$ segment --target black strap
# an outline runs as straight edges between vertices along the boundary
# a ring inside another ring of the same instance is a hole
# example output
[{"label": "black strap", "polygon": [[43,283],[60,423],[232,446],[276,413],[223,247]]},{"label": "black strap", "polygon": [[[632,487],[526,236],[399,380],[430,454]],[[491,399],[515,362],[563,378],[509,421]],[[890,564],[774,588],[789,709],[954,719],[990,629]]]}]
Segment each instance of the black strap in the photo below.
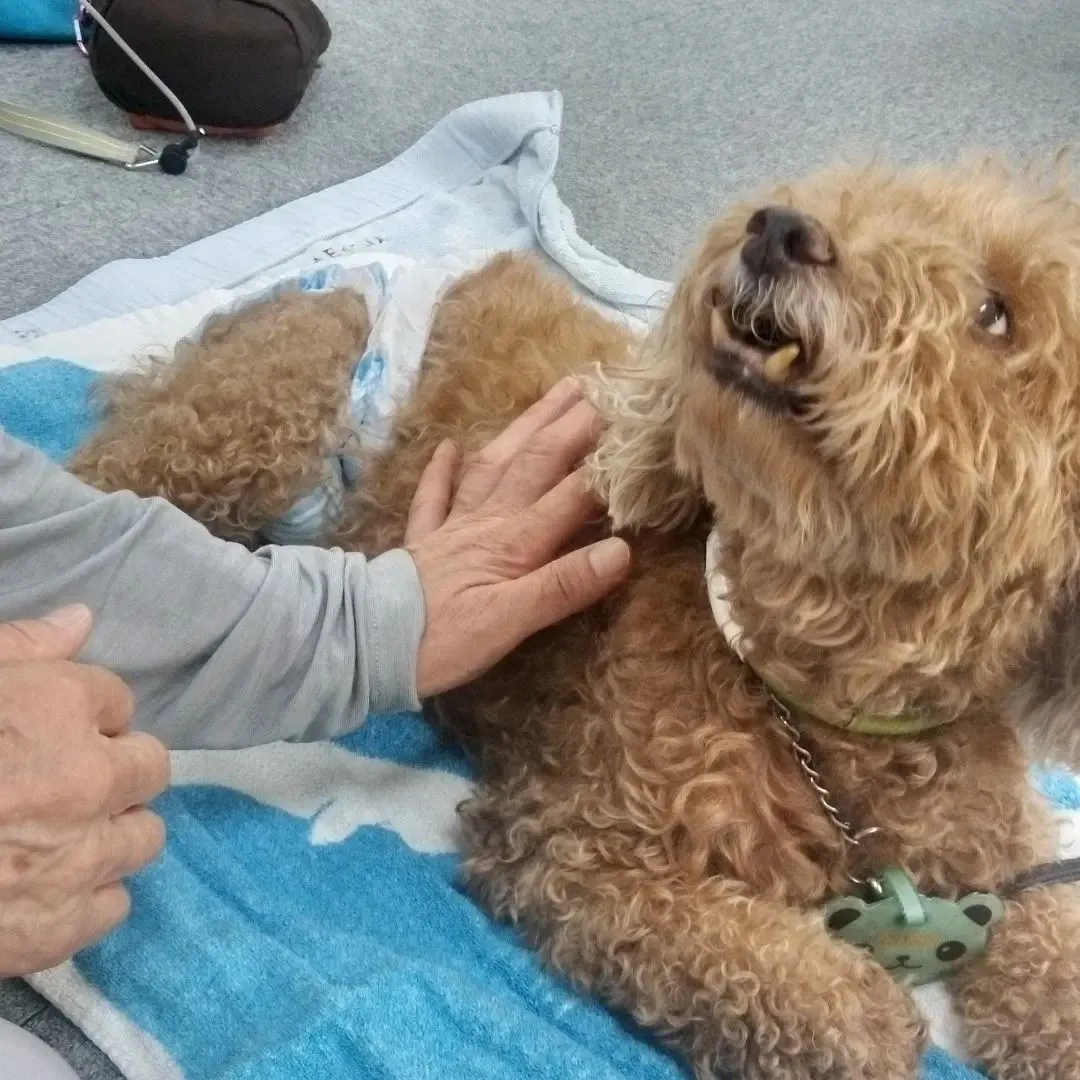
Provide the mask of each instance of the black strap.
[{"label": "black strap", "polygon": [[1035,888],[1080,882],[1080,857],[1035,866],[1014,878],[1001,892],[1003,898],[1010,899],[1019,893]]}]

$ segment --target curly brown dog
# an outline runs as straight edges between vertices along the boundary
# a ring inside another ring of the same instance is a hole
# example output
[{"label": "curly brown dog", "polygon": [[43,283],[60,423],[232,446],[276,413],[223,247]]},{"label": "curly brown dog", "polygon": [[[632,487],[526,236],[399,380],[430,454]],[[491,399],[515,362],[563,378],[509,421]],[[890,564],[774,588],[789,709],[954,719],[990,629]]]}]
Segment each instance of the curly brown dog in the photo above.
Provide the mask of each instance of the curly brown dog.
[{"label": "curly brown dog", "polygon": [[[412,492],[436,445],[447,437],[473,453],[564,374],[585,373],[609,424],[589,468],[614,522],[632,541],[635,575],[616,598],[530,641],[490,674],[440,702],[438,711],[477,759],[483,786],[465,808],[468,882],[494,915],[512,921],[556,969],[668,1040],[702,1077],[729,1074],[756,1080],[913,1080],[925,1033],[910,997],[874,958],[829,934],[819,909],[857,876],[899,864],[931,895],[991,891],[1054,852],[1052,824],[1027,781],[1034,732],[1058,758],[1080,765],[1080,730],[1068,643],[1080,570],[1080,207],[1067,192],[981,165],[950,171],[835,170],[731,212],[714,225],[677,287],[666,315],[644,343],[631,339],[527,259],[503,256],[453,286],[438,307],[419,387],[400,412],[392,447],[369,465],[333,543],[372,553],[401,543]],[[224,536],[247,541],[309,487],[342,435],[346,381],[369,331],[362,300],[345,292],[290,296],[225,320],[171,362],[121,384],[105,429],[81,453],[74,470],[99,487],[166,496]],[[972,1056],[1000,1080],[1080,1080],[1080,889],[1063,885],[1020,894],[991,933],[989,952],[954,977]],[[801,773],[768,687],[783,688],[799,733],[846,821],[878,831],[858,845],[847,844]],[[715,523],[732,616],[745,638],[744,664],[717,629],[704,578],[705,539]],[[867,715],[911,725],[901,736],[865,734],[855,719]]]}]

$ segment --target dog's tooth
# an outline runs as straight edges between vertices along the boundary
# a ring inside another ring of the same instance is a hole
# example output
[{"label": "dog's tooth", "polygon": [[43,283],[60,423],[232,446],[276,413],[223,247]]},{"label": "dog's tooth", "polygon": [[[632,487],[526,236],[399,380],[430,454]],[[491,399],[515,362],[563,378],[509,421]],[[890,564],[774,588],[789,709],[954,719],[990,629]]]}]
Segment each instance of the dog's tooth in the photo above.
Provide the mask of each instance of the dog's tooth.
[{"label": "dog's tooth", "polygon": [[767,379],[772,382],[779,382],[784,381],[791,367],[800,354],[800,346],[795,343],[790,343],[776,350],[766,358],[763,370]]}]

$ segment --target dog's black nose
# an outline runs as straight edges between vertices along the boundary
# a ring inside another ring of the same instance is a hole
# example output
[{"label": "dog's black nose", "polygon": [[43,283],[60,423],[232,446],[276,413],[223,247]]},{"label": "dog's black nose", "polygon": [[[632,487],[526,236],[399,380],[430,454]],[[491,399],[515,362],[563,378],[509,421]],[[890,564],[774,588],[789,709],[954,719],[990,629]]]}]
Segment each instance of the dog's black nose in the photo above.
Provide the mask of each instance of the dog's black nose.
[{"label": "dog's black nose", "polygon": [[748,221],[746,229],[748,237],[742,248],[741,257],[747,268],[756,274],[774,276],[798,266],[820,266],[832,263],[835,257],[831,241],[824,227],[812,218],[786,207],[766,207],[755,212]]},{"label": "dog's black nose", "polygon": [[911,958],[910,954],[897,954],[896,959],[899,964],[906,965]]}]

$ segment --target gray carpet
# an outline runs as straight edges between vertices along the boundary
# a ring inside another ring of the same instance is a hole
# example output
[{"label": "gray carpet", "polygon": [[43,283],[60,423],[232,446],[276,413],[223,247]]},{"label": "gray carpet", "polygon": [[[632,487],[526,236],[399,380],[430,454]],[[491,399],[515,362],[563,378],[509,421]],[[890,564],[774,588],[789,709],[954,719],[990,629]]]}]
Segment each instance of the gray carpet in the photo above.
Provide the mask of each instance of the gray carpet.
[{"label": "gray carpet", "polygon": [[[970,146],[1028,153],[1054,149],[1080,133],[1080,5],[1073,0],[751,0],[322,0],[336,38],[300,112],[281,134],[263,145],[208,145],[188,176],[133,175],[0,136],[0,317],[39,304],[106,260],[160,254],[301,195],[369,170],[401,151],[448,110],[471,99],[517,90],[559,88],[566,106],[559,186],[587,239],[645,273],[670,277],[688,244],[716,207],[741,189],[836,158],[885,148],[901,159],[936,159]],[[0,48],[0,97],[34,103],[122,134],[126,126],[95,89],[81,61],[68,49]],[[112,1076],[47,1013],[38,1012],[31,1025],[57,1043],[88,1079]],[[27,1000],[0,987],[0,1013],[20,1017]]]}]

